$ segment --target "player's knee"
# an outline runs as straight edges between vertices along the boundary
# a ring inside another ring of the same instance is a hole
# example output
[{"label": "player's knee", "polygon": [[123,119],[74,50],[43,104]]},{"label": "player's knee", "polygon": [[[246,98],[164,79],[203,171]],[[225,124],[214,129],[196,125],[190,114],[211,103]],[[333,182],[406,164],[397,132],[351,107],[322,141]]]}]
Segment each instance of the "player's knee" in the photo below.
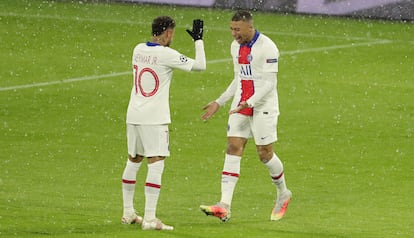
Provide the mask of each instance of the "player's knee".
[{"label": "player's knee", "polygon": [[142,161],[144,157],[139,155],[137,155],[134,157],[130,155],[128,155],[129,160],[134,163],[140,163]]},{"label": "player's knee", "polygon": [[230,155],[234,155],[241,156],[243,152],[243,148],[244,147],[240,146],[230,143],[229,142],[227,148],[226,153]]},{"label": "player's knee", "polygon": [[243,152],[247,142],[247,139],[243,138],[233,137],[229,137],[228,140],[227,148],[226,153],[231,155],[242,156]]},{"label": "player's knee", "polygon": [[274,153],[272,148],[260,146],[257,147],[257,152],[260,160],[261,162],[266,163],[271,159],[272,159]]},{"label": "player's knee", "polygon": [[148,163],[150,164],[154,163],[158,161],[164,160],[166,158],[163,156],[155,156],[153,157],[148,157]]}]

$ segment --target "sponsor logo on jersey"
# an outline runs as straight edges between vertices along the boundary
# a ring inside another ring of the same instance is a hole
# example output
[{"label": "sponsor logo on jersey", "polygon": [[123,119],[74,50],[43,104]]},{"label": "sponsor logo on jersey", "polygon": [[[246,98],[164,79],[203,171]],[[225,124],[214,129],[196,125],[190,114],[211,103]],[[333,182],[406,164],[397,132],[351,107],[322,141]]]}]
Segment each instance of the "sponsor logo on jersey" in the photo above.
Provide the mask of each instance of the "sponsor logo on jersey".
[{"label": "sponsor logo on jersey", "polygon": [[252,78],[252,68],[250,64],[240,64],[240,69],[239,73],[241,77],[241,78],[245,79],[249,79]]}]

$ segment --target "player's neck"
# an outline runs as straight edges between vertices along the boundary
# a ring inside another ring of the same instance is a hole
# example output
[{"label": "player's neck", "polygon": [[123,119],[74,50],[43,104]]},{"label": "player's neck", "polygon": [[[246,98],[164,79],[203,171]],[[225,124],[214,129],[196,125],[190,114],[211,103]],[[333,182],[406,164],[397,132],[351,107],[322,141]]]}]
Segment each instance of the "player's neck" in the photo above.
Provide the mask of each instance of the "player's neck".
[{"label": "player's neck", "polygon": [[164,46],[169,46],[168,42],[162,35],[160,36],[153,36],[151,40],[151,43],[158,44]]},{"label": "player's neck", "polygon": [[243,44],[247,44],[251,42],[254,38],[256,33],[256,30],[254,29],[252,29],[252,32],[247,40],[248,41],[243,43]]}]

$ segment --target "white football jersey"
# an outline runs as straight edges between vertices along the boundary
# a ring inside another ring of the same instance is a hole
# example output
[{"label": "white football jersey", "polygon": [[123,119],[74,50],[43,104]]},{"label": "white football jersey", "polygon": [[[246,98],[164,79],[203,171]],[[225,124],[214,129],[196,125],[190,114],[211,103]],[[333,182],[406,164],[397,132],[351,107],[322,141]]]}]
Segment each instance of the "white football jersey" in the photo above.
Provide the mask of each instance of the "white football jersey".
[{"label": "white football jersey", "polygon": [[167,124],[171,123],[169,103],[169,90],[174,68],[186,71],[190,71],[194,63],[194,59],[188,58],[177,51],[169,47],[162,46],[158,44],[148,42],[139,44],[134,48],[132,61],[133,67],[133,85],[127,112],[126,122],[130,124],[148,125],[161,124]]},{"label": "white football jersey", "polygon": [[[267,87],[264,81],[264,73],[277,73],[278,71],[279,50],[273,41],[266,36],[258,32],[256,32],[255,36],[250,43],[241,45],[235,41],[232,42],[231,47],[231,53],[234,65],[235,80],[238,81],[231,108],[236,108],[241,101],[245,101],[251,97],[261,87]],[[246,108],[240,111],[239,113],[247,115],[252,115],[253,111],[274,112],[279,113],[279,105],[276,87],[278,78],[274,77],[274,87],[259,100],[255,103],[254,108]]]}]

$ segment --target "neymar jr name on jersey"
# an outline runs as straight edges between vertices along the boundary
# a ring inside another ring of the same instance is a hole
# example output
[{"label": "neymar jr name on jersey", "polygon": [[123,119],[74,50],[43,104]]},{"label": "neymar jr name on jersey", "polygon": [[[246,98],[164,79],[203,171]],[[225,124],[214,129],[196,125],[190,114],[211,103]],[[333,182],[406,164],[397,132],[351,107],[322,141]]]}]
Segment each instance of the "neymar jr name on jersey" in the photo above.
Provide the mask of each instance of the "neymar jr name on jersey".
[{"label": "neymar jr name on jersey", "polygon": [[135,56],[135,62],[149,65],[157,65],[157,60],[158,60],[156,56],[147,55],[137,54]]}]

